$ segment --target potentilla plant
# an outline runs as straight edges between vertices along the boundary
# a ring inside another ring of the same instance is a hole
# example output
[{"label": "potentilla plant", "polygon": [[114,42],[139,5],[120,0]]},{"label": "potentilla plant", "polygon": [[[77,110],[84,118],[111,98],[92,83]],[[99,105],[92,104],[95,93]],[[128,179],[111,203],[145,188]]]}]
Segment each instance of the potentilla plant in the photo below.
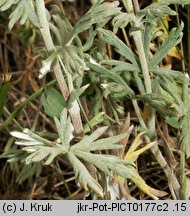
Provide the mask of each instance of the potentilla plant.
[{"label": "potentilla plant", "polygon": [[[42,137],[36,132],[26,129],[22,131],[14,131],[10,134],[17,139],[15,144],[23,146],[20,149],[4,153],[1,157],[7,157],[10,162],[17,158],[27,163],[41,163],[45,165],[51,164],[56,157],[67,157],[74,170],[76,179],[85,190],[91,189],[103,198],[105,192],[95,177],[91,176],[85,165],[84,161],[112,178],[115,175],[129,179],[133,182],[143,191],[154,199],[165,196],[165,192],[156,190],[148,186],[138,173],[135,163],[140,153],[150,148],[171,182],[174,198],[180,198],[180,188],[182,197],[186,199],[185,172],[181,173],[181,188],[177,178],[168,165],[159,148],[156,136],[155,117],[158,112],[166,120],[169,125],[178,127],[181,131],[181,164],[184,164],[184,153],[188,158],[190,154],[190,137],[188,131],[190,127],[189,92],[189,77],[180,72],[159,67],[160,63],[170,50],[178,44],[182,38],[184,25],[181,21],[179,28],[174,28],[169,32],[168,37],[153,55],[150,49],[150,45],[156,34],[156,29],[159,20],[167,16],[175,16],[176,12],[169,8],[170,4],[179,4],[183,5],[190,4],[189,0],[180,1],[174,0],[167,0],[153,3],[141,10],[134,8],[132,0],[122,0],[122,5],[118,1],[108,2],[101,0],[94,1],[94,3],[87,13],[82,17],[76,25],[72,26],[57,6],[53,6],[49,12],[45,7],[44,0],[22,0],[18,1],[4,0],[0,2],[0,11],[14,8],[10,16],[9,27],[10,31],[17,21],[22,25],[29,21],[38,29],[43,39],[45,46],[37,51],[44,57],[38,78],[43,79],[51,69],[59,86],[60,93],[53,87],[45,88],[41,98],[41,102],[47,115],[53,118],[57,129],[58,139],[52,141]],[[80,97],[93,83],[93,79],[99,84],[103,90],[101,97],[110,97],[115,108],[114,113],[118,120],[118,113],[124,115],[123,109],[117,104],[126,98],[131,100],[140,124],[140,130],[146,133],[145,137],[147,146],[139,150],[135,149],[140,146],[137,141],[124,157],[100,153],[102,151],[119,149],[125,146],[117,144],[127,137],[127,133],[100,139],[103,134],[108,135],[106,126],[98,126],[99,123],[105,124],[98,107],[98,113],[88,122],[88,127],[84,127],[81,117]],[[125,32],[125,27],[129,27],[129,33],[137,49],[133,50],[116,35],[120,28]],[[96,45],[97,41],[105,46],[110,45],[120,57],[116,59],[110,58]],[[138,101],[141,101],[148,106],[150,114],[146,123],[142,116]],[[89,35],[85,42],[78,36],[85,30]],[[114,30],[106,30],[105,25],[111,20]],[[84,83],[85,77],[90,77],[91,83]],[[138,93],[132,88],[131,81],[138,88]],[[72,138],[76,137],[80,140],[77,142]],[[128,74],[130,79],[126,80]],[[96,53],[91,51],[96,49]],[[89,135],[85,134],[90,131]]]}]

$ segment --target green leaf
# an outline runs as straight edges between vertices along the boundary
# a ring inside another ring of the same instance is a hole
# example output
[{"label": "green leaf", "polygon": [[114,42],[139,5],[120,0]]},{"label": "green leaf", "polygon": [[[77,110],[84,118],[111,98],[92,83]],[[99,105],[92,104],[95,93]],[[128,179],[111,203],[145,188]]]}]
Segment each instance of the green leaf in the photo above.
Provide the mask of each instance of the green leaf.
[{"label": "green leaf", "polygon": [[[144,47],[145,55],[148,61],[148,58],[150,49],[150,45],[152,38],[154,27],[156,24],[156,20],[157,19],[153,19],[154,22],[155,20],[155,22],[151,23],[153,22],[148,22],[148,20],[145,24],[145,29],[143,33],[143,43]],[[151,20],[152,17],[150,16],[146,16],[148,17],[146,18]]]},{"label": "green leaf", "polygon": [[15,8],[8,18],[10,18],[9,25],[9,26],[10,31],[18,20],[22,26],[27,20],[27,19],[30,20],[33,25],[39,28],[40,26],[37,15],[35,10],[35,6],[33,0],[2,0],[0,4],[0,10],[3,11],[7,10],[8,9],[13,5],[15,5]]},{"label": "green leaf", "polygon": [[73,74],[77,73],[81,76],[83,76],[85,71],[89,70],[90,69],[86,66],[86,62],[84,61],[84,57],[79,48],[75,46],[71,45],[70,46],[66,46],[62,48],[60,46],[60,53],[61,59],[64,64],[67,68],[70,73]]},{"label": "green leaf", "polygon": [[10,133],[12,136],[20,140],[15,142],[15,143],[19,145],[33,146],[34,145],[44,145],[42,144],[50,145],[51,147],[52,143],[52,142],[34,133],[28,129],[27,128],[23,130],[23,132],[14,131]]},{"label": "green leaf", "polygon": [[119,3],[118,1],[110,2],[103,2],[102,0],[98,0],[80,20],[76,25],[74,28],[71,39],[70,40],[68,43],[70,43],[71,42],[73,37],[81,32],[82,32],[88,29],[94,24],[98,23],[99,25],[101,22],[106,23],[104,22],[106,19],[107,23],[113,16],[118,14],[119,13],[120,13],[121,8],[118,7]]},{"label": "green leaf", "polygon": [[151,4],[144,9],[140,11],[140,13],[144,13],[151,17],[153,18],[151,19],[154,19],[158,17],[163,18],[161,17],[172,16],[177,15],[177,13],[169,7],[167,6],[165,2],[161,1],[162,2],[156,2]]},{"label": "green leaf", "polygon": [[99,113],[92,118],[84,127],[84,133],[86,133],[90,132],[91,129],[98,124],[105,121],[104,115],[106,114],[103,112],[101,112]]},{"label": "green leaf", "polygon": [[134,94],[133,90],[129,87],[123,78],[119,75],[111,70],[106,69],[106,68],[95,63],[87,63],[87,66],[92,70],[110,79],[119,84],[123,85],[126,89],[129,95],[131,96],[135,95]]},{"label": "green leaf", "polygon": [[177,30],[177,28],[173,28],[170,32],[168,37],[162,44],[158,50],[154,55],[149,65],[151,66],[149,67],[154,67],[158,65],[162,60],[169,52],[173,47],[174,47],[181,41],[183,34],[182,32],[184,25],[182,22],[180,26]]},{"label": "green leaf", "polygon": [[83,52],[87,52],[93,45],[95,36],[98,34],[96,33],[98,32],[94,31],[91,33],[90,34],[87,41],[84,45],[83,48]]},{"label": "green leaf", "polygon": [[21,171],[16,179],[16,182],[18,182],[18,184],[22,184],[25,180],[30,179],[34,177],[38,178],[40,175],[42,170],[42,166],[41,163],[36,163],[32,164],[24,164],[24,165],[21,170]]},{"label": "green leaf", "polygon": [[[163,95],[167,95],[168,101],[170,100],[171,101],[170,97],[171,98],[172,97],[175,102],[176,103],[181,106],[184,106],[184,104],[181,97],[181,87],[177,85],[177,83],[173,80],[171,80],[164,78],[160,79],[159,78],[159,82],[162,87],[165,91],[160,91],[161,94]],[[161,88],[159,89],[161,90]]]},{"label": "green leaf", "polygon": [[80,158],[92,164],[105,173],[110,176],[112,176],[111,169],[112,171],[113,167],[117,166],[117,164],[124,163],[122,164],[128,165],[135,166],[133,162],[125,160],[120,160],[117,156],[101,154],[94,154],[87,152],[80,151],[75,153],[75,155],[76,155]]},{"label": "green leaf", "polygon": [[89,84],[86,85],[80,88],[73,90],[70,95],[68,103],[68,107],[70,107],[73,102],[79,99],[79,98],[83,93],[89,86]]},{"label": "green leaf", "polygon": [[97,132],[98,128],[96,131],[89,136],[84,137],[82,141],[72,146],[71,149],[73,151],[93,151],[113,149],[119,149],[124,147],[118,144],[116,144],[126,136],[126,134],[123,134],[107,138],[102,139],[95,141],[90,141],[93,139],[91,139],[95,132]]},{"label": "green leaf", "polygon": [[76,178],[81,186],[86,190],[90,189],[89,188],[94,190],[99,196],[103,197],[103,191],[101,187],[97,181],[90,175],[86,168],[81,162],[81,161],[77,159],[77,158],[72,152],[68,153],[68,158],[72,165],[74,169]]},{"label": "green leaf", "polygon": [[170,117],[176,116],[177,114],[176,107],[173,101],[169,101],[168,98],[167,98],[160,94],[152,93],[150,94],[138,95],[137,98],[143,101],[143,102],[148,104],[161,114],[165,118],[169,116]]},{"label": "green leaf", "polygon": [[171,127],[179,129],[181,127],[181,123],[180,123],[179,119],[178,119],[174,117],[168,118],[170,117],[166,118],[166,123],[170,125]]},{"label": "green leaf", "polygon": [[26,164],[30,164],[32,162],[42,162],[46,165],[47,165],[51,164],[54,159],[55,158],[59,155],[61,154],[65,154],[66,152],[62,145],[58,145],[58,144],[52,147],[42,146],[24,147],[23,150],[29,153],[32,153],[28,156],[27,156],[25,160]]},{"label": "green leaf", "polygon": [[113,31],[116,34],[119,28],[124,28],[131,22],[135,20],[135,16],[134,13],[122,13],[120,14],[115,17],[114,18],[112,22],[113,26],[114,26]]},{"label": "green leaf", "polygon": [[2,11],[9,9],[13,4],[16,4],[20,1],[18,0],[1,0],[0,5],[1,12]]},{"label": "green leaf", "polygon": [[132,63],[135,67],[139,68],[136,57],[135,56],[133,52],[127,47],[125,43],[120,40],[112,31],[103,29],[102,28],[98,28],[97,30],[100,35],[101,40],[105,41],[104,42],[109,44],[113,46],[116,52],[117,52],[123,56]]},{"label": "green leaf", "polygon": [[53,52],[47,59],[46,59],[42,61],[42,66],[40,70],[39,77],[39,79],[42,79],[51,69],[51,67],[53,63],[57,57],[58,53],[58,51]]},{"label": "green leaf", "polygon": [[8,82],[1,85],[3,86],[0,86],[0,118],[1,116],[3,112],[3,111],[6,101],[8,94],[8,92],[10,88],[10,82]]},{"label": "green leaf", "polygon": [[61,112],[62,112],[63,108],[67,107],[63,97],[58,91],[53,88],[46,88],[44,92],[41,97],[41,102],[47,115],[49,115],[51,117],[59,117]]},{"label": "green leaf", "polygon": [[73,150],[77,148],[80,148],[82,146],[83,148],[83,145],[88,144],[86,145],[90,144],[101,136],[106,131],[108,127],[101,127],[97,129],[89,136],[86,136],[78,143],[71,147],[72,150],[73,148]]},{"label": "green leaf", "polygon": [[65,150],[68,151],[70,146],[70,142],[72,138],[73,127],[71,122],[70,117],[67,117],[67,109],[63,109],[62,113],[61,111],[60,122],[55,116],[54,120],[57,128],[58,134],[63,146],[64,146]]}]

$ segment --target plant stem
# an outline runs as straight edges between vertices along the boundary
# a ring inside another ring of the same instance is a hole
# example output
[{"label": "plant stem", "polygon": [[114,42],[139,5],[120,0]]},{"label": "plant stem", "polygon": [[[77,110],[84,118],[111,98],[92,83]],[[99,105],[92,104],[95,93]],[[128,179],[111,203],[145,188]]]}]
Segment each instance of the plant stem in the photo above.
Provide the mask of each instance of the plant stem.
[{"label": "plant stem", "polygon": [[[40,23],[40,31],[44,41],[46,47],[49,52],[54,51],[55,49],[51,36],[49,28],[49,24],[46,16],[46,12],[44,2],[43,0],[36,0],[36,5],[38,18]],[[56,79],[57,80],[61,91],[66,101],[67,101],[69,94],[69,93],[64,77],[59,64],[58,61],[56,61],[53,67],[53,69]]]},{"label": "plant stem", "polygon": [[187,192],[187,180],[185,172],[185,154],[182,148],[181,147],[180,162],[180,173],[181,179],[180,177],[181,182],[179,183],[181,183],[180,198],[184,200],[187,200],[188,199]]},{"label": "plant stem", "polygon": [[152,93],[151,80],[150,78],[148,66],[144,50],[144,48],[142,40],[142,35],[140,31],[137,31],[133,33],[133,38],[135,42],[138,53],[139,58],[140,62],[143,75],[145,84],[146,92],[149,93],[147,94]]},{"label": "plant stem", "polygon": [[[50,52],[55,50],[55,47],[52,40],[50,32],[48,20],[47,20],[45,7],[44,0],[36,0],[36,4],[37,12],[41,27],[40,30],[45,44],[48,51]],[[73,90],[72,88],[68,89],[66,82],[61,69],[60,63],[59,63],[61,58],[58,56],[59,61],[56,61],[53,67],[53,69],[56,79],[57,80],[61,91],[66,101],[67,101],[71,91]],[[76,100],[75,102],[73,102],[72,106],[69,110],[73,124],[73,126],[77,135],[83,134],[83,127],[80,114],[80,109],[78,104]],[[61,60],[61,63],[62,67],[68,78],[70,78],[68,71],[66,70],[65,66]],[[70,79],[68,80],[71,81]]]},{"label": "plant stem", "polygon": [[[146,92],[148,94],[152,93],[152,88],[150,76],[148,66],[147,59],[146,57],[142,39],[142,34],[140,30],[138,31],[133,32],[133,38],[137,49],[143,75]],[[174,189],[176,195],[179,199],[179,194],[180,186],[176,177],[173,173],[171,174],[170,170],[171,170],[161,152],[159,148],[158,143],[151,148],[151,150],[160,165],[165,173],[168,179],[172,179],[172,186]],[[155,110],[150,107],[149,113],[150,113],[148,120],[147,126],[146,126],[139,110],[137,102],[133,101],[133,103],[137,116],[142,127],[146,127],[152,136],[155,132]],[[130,8],[133,7],[132,0],[127,0],[124,5],[125,5],[127,12],[133,12],[134,14],[134,9]],[[141,23],[138,19],[135,22],[135,27],[139,28]],[[150,137],[146,136],[146,139],[148,143],[152,141]],[[135,5],[137,5],[138,1],[135,1]],[[124,2],[124,0],[123,0],[123,4]]]},{"label": "plant stem", "polygon": [[[80,114],[80,108],[78,102],[75,100],[72,104],[72,105],[69,109],[70,114],[72,119],[74,130],[75,128],[75,133],[78,135],[83,135],[83,127]],[[60,57],[59,58],[60,63],[63,69],[64,67],[65,69],[64,69],[68,79],[68,84],[69,90],[70,92],[74,91],[73,80],[72,82],[72,77],[71,73],[70,73],[67,71]]]},{"label": "plant stem", "polygon": [[140,9],[139,5],[138,0],[133,0],[134,10],[135,8],[135,13],[137,13]]},{"label": "plant stem", "polygon": [[[180,185],[176,177],[171,170],[171,169],[167,163],[160,150],[158,146],[158,143],[156,143],[151,149],[152,152],[159,163],[161,167],[165,173],[168,178],[168,183],[169,181],[172,188],[171,187],[171,192],[173,191],[176,193],[173,196],[175,200],[175,197],[179,198]],[[133,100],[133,105],[137,116],[140,124],[145,130],[149,130],[148,129],[141,115],[141,113],[136,100]],[[149,143],[151,142],[150,138],[147,136],[145,136],[146,141]]]},{"label": "plant stem", "polygon": [[133,12],[134,12],[133,7],[132,1],[130,0],[122,0],[123,4],[125,8],[128,13]]}]

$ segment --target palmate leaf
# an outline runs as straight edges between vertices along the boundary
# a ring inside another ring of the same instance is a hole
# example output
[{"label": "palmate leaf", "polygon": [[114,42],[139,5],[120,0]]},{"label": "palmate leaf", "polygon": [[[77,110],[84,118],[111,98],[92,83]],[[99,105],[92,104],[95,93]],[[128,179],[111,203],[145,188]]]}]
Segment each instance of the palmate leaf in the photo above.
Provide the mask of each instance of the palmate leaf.
[{"label": "palmate leaf", "polygon": [[96,167],[101,170],[108,175],[110,175],[111,176],[115,166],[119,165],[117,164],[122,164],[132,166],[136,167],[135,166],[135,165],[132,161],[128,160],[120,160],[117,156],[101,154],[93,154],[89,152],[77,151],[76,150],[75,154],[78,157],[92,164]]},{"label": "palmate leaf", "polygon": [[[56,125],[60,141],[58,140],[53,142],[45,139],[27,129],[22,132],[13,132],[12,135],[19,139],[19,144],[25,146],[16,152],[4,155],[4,157],[8,157],[11,161],[11,157],[15,158],[15,154],[22,153],[21,158],[24,159],[25,163],[40,162],[46,165],[50,165],[57,156],[65,155],[69,160],[74,169],[75,173],[76,179],[82,187],[86,190],[90,189],[94,191],[99,195],[103,197],[103,190],[99,184],[90,174],[80,159],[87,162],[101,170],[108,175],[112,175],[113,172],[124,177],[131,179],[135,183],[145,192],[154,198],[158,198],[149,190],[149,188],[144,181],[139,175],[136,169],[132,160],[122,160],[118,157],[111,155],[99,154],[91,153],[95,151],[118,149],[122,148],[123,146],[117,143],[128,135],[127,134],[123,134],[106,138],[100,139],[100,136],[104,134],[108,127],[101,127],[96,130],[89,136],[84,136],[82,140],[74,145],[70,146],[70,142],[72,138],[72,125],[70,119],[67,115],[67,111],[68,110],[64,109],[61,114],[60,119],[54,118]],[[137,152],[138,155],[142,152]],[[30,144],[34,141],[33,145]]]},{"label": "palmate leaf", "polygon": [[123,134],[107,138],[102,139],[95,141],[98,137],[97,138],[97,133],[99,137],[102,132],[100,133],[101,129],[103,131],[108,128],[106,127],[101,127],[95,131],[89,136],[85,136],[80,142],[76,144],[71,147],[71,151],[89,151],[93,151],[113,149],[119,149],[123,147],[117,144],[117,143],[127,135],[125,134]]},{"label": "palmate leaf", "polygon": [[[67,18],[63,15],[59,8],[55,6],[52,7],[54,12],[52,16],[54,22],[49,22],[52,35],[55,37],[54,43],[56,46],[56,51],[57,55],[55,56],[59,58],[57,58],[60,62],[62,66],[66,67],[67,71],[73,74],[77,73],[81,76],[83,76],[84,72],[88,70],[88,69],[84,60],[84,58],[82,50],[82,44],[78,36],[74,37],[71,41],[72,36],[71,36],[73,29],[72,25],[70,23]],[[67,42],[70,41],[69,43]]]},{"label": "palmate leaf", "polygon": [[130,63],[125,62],[117,60],[103,60],[102,59],[101,64],[110,65],[116,66],[111,70],[118,73],[121,73],[123,71],[136,72],[140,72],[140,68],[137,67]]},{"label": "palmate leaf", "polygon": [[[118,148],[123,146],[118,145],[118,147],[113,144],[123,139],[126,134],[122,137],[121,135],[94,141],[91,144],[86,142],[84,143],[79,143],[71,147],[70,151],[74,153],[74,155],[93,165],[108,175],[112,175],[112,172],[127,178],[134,182],[137,186],[151,197],[155,199],[159,199],[156,197],[161,197],[166,195],[167,193],[150,188],[140,176],[135,168],[135,166],[133,162],[135,157],[136,158],[137,158],[139,154],[152,147],[155,143],[153,143],[149,144],[146,148],[142,148],[141,150],[137,150],[136,152],[132,152],[132,156],[131,154],[133,160],[122,160],[115,156],[111,155],[98,154],[94,154],[90,153],[90,151],[99,150],[110,149]],[[97,134],[99,134],[103,132],[96,131],[92,135],[86,138],[90,141],[95,140],[97,138]],[[133,150],[134,149],[138,146],[134,144]],[[83,139],[86,141],[85,138]]]},{"label": "palmate leaf", "polygon": [[8,9],[13,5],[16,7],[10,15],[9,28],[11,30],[16,22],[19,21],[22,26],[26,21],[27,19],[35,26],[39,28],[40,26],[37,15],[35,11],[35,7],[34,2],[33,0],[2,0],[0,3],[0,10],[3,11],[7,10]]},{"label": "palmate leaf", "polygon": [[[28,153],[24,160],[25,160],[26,164],[28,164],[32,162],[39,162],[43,161],[45,165],[49,165],[53,161],[55,157],[61,154],[65,154],[66,152],[65,148],[61,145],[57,143],[54,143],[50,141],[43,138],[27,129],[26,129],[22,132],[15,132],[17,131],[11,132],[11,135],[19,139],[19,140],[16,141],[15,144],[24,146],[26,146],[22,148],[22,152],[24,152]],[[15,152],[15,154],[18,154],[20,152]],[[8,158],[12,156],[8,154]],[[13,156],[14,158],[14,153]]]},{"label": "palmate leaf", "polygon": [[173,78],[181,80],[185,79],[184,78],[184,74],[179,71],[167,69],[167,68],[151,67],[149,64],[149,70],[154,73],[154,74],[158,76],[162,79],[164,77],[170,80],[173,80]]}]

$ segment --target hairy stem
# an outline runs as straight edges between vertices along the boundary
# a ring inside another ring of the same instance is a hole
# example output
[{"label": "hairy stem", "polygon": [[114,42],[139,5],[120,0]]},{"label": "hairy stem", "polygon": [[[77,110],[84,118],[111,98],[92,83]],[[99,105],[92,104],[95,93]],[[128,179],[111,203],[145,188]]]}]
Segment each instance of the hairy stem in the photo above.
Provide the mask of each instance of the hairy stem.
[{"label": "hairy stem", "polygon": [[[135,31],[132,35],[136,46],[140,62],[143,76],[144,80],[145,89],[148,94],[152,93],[152,88],[150,76],[148,66],[147,59],[146,57],[142,39],[142,34],[140,30],[139,31]],[[168,165],[160,150],[158,146],[158,144],[156,144],[151,150],[157,160],[164,171],[168,179],[172,179],[171,182],[177,198],[179,198],[179,194],[180,186],[178,181],[175,175],[171,172],[171,168]],[[147,127],[144,122],[137,104],[134,100],[133,104],[140,123],[142,127],[147,128],[147,129],[151,134],[152,136],[155,132],[155,112],[150,106],[150,114],[148,120]],[[130,8],[133,7],[132,0],[125,0],[127,1],[122,0],[126,8],[127,12],[134,12],[134,8]],[[137,19],[133,25],[138,28],[141,24],[139,20]],[[147,143],[151,141],[150,137],[146,136]],[[136,9],[137,11],[137,1],[135,1]]]},{"label": "hairy stem", "polygon": [[[48,20],[47,19],[45,6],[43,0],[36,0],[36,5],[38,17],[41,26],[40,30],[45,44],[48,51],[50,52],[55,50],[55,46],[54,46],[50,32]],[[71,91],[73,90],[73,88],[69,89],[68,88],[63,74],[61,68],[62,65],[62,67],[68,78],[69,73],[67,72],[65,67],[63,63],[61,62],[61,67],[60,65],[60,59],[59,57],[59,61],[56,61],[53,67],[53,70],[57,81],[59,85],[61,91],[66,101],[67,101]],[[73,124],[73,126],[77,135],[83,134],[83,127],[80,114],[80,109],[78,104],[76,100],[72,105],[72,106],[69,110]],[[71,81],[70,78],[69,81]]]},{"label": "hairy stem", "polygon": [[[49,28],[49,24],[46,16],[46,12],[44,2],[43,0],[36,0],[36,5],[38,17],[40,24],[40,31],[44,41],[46,47],[49,52],[54,51],[55,49],[51,36]],[[68,88],[63,75],[62,71],[58,62],[58,61],[54,64],[53,69],[54,73],[57,81],[59,85],[61,91],[66,101],[67,101],[69,94]]]},{"label": "hairy stem", "polygon": [[180,178],[181,182],[180,182],[181,184],[180,197],[182,200],[186,200],[188,199],[187,192],[187,180],[185,172],[185,154],[182,148],[181,147],[180,162],[180,172],[181,180]]}]

